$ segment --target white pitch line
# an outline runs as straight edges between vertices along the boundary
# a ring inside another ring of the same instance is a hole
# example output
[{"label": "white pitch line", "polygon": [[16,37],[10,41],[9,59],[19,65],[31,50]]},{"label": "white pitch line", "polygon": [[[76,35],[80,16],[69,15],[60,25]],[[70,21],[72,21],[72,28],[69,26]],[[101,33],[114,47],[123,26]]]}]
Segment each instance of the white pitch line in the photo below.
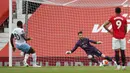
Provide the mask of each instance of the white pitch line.
[{"label": "white pitch line", "polygon": [[124,5],[128,0],[126,0],[120,5]]},{"label": "white pitch line", "polygon": [[73,0],[69,2],[63,4],[63,6],[66,6],[67,5],[75,2],[79,0]]}]

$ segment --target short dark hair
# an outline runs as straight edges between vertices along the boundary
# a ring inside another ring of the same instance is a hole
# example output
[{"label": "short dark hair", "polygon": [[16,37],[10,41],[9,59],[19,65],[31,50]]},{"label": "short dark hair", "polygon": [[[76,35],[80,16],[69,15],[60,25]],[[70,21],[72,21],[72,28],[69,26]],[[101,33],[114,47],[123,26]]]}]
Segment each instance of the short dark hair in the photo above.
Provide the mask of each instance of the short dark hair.
[{"label": "short dark hair", "polygon": [[79,30],[78,35],[83,33],[84,32],[80,31]]},{"label": "short dark hair", "polygon": [[18,21],[17,24],[18,27],[21,27],[23,23],[21,22],[23,21]]},{"label": "short dark hair", "polygon": [[116,7],[115,9],[115,13],[120,14],[121,12],[121,8],[120,7]]}]

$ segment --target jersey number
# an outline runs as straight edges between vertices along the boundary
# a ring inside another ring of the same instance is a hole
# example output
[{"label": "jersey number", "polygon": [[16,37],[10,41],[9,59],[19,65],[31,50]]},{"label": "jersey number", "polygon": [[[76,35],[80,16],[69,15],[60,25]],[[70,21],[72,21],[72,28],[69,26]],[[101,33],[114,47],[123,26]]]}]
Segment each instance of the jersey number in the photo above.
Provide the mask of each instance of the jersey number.
[{"label": "jersey number", "polygon": [[117,29],[119,29],[121,27],[122,23],[120,20],[118,20],[116,21]]},{"label": "jersey number", "polygon": [[15,40],[20,40],[20,36],[18,34],[14,34],[14,37],[17,39]]}]

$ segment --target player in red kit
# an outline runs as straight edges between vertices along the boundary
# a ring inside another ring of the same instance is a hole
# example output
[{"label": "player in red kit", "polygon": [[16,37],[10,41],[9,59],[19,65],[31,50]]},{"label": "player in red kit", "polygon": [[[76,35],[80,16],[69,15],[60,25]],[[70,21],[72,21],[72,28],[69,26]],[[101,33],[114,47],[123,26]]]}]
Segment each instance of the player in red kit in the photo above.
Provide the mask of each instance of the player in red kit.
[{"label": "player in red kit", "polygon": [[[126,60],[125,56],[126,42],[125,36],[127,32],[127,22],[126,18],[121,15],[121,8],[117,7],[116,9],[115,7],[115,11],[116,15],[112,16],[109,20],[104,23],[104,27],[111,35],[112,33],[113,38],[112,39],[112,48],[115,52],[115,59],[117,63],[117,68],[115,69],[119,70],[120,68],[120,64],[119,59],[120,61],[119,52],[121,52],[122,67],[122,68],[124,71],[126,67],[125,66]],[[107,24],[108,26],[111,22],[112,26],[112,30],[114,31],[112,31],[107,28]]]}]

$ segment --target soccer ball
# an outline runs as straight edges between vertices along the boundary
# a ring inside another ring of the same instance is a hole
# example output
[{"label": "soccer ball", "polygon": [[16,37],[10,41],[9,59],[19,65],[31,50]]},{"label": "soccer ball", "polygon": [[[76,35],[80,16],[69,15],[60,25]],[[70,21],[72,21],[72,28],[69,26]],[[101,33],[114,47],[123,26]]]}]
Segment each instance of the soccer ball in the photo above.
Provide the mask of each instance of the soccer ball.
[{"label": "soccer ball", "polygon": [[109,65],[109,61],[105,59],[102,61],[103,66],[108,66]]}]

